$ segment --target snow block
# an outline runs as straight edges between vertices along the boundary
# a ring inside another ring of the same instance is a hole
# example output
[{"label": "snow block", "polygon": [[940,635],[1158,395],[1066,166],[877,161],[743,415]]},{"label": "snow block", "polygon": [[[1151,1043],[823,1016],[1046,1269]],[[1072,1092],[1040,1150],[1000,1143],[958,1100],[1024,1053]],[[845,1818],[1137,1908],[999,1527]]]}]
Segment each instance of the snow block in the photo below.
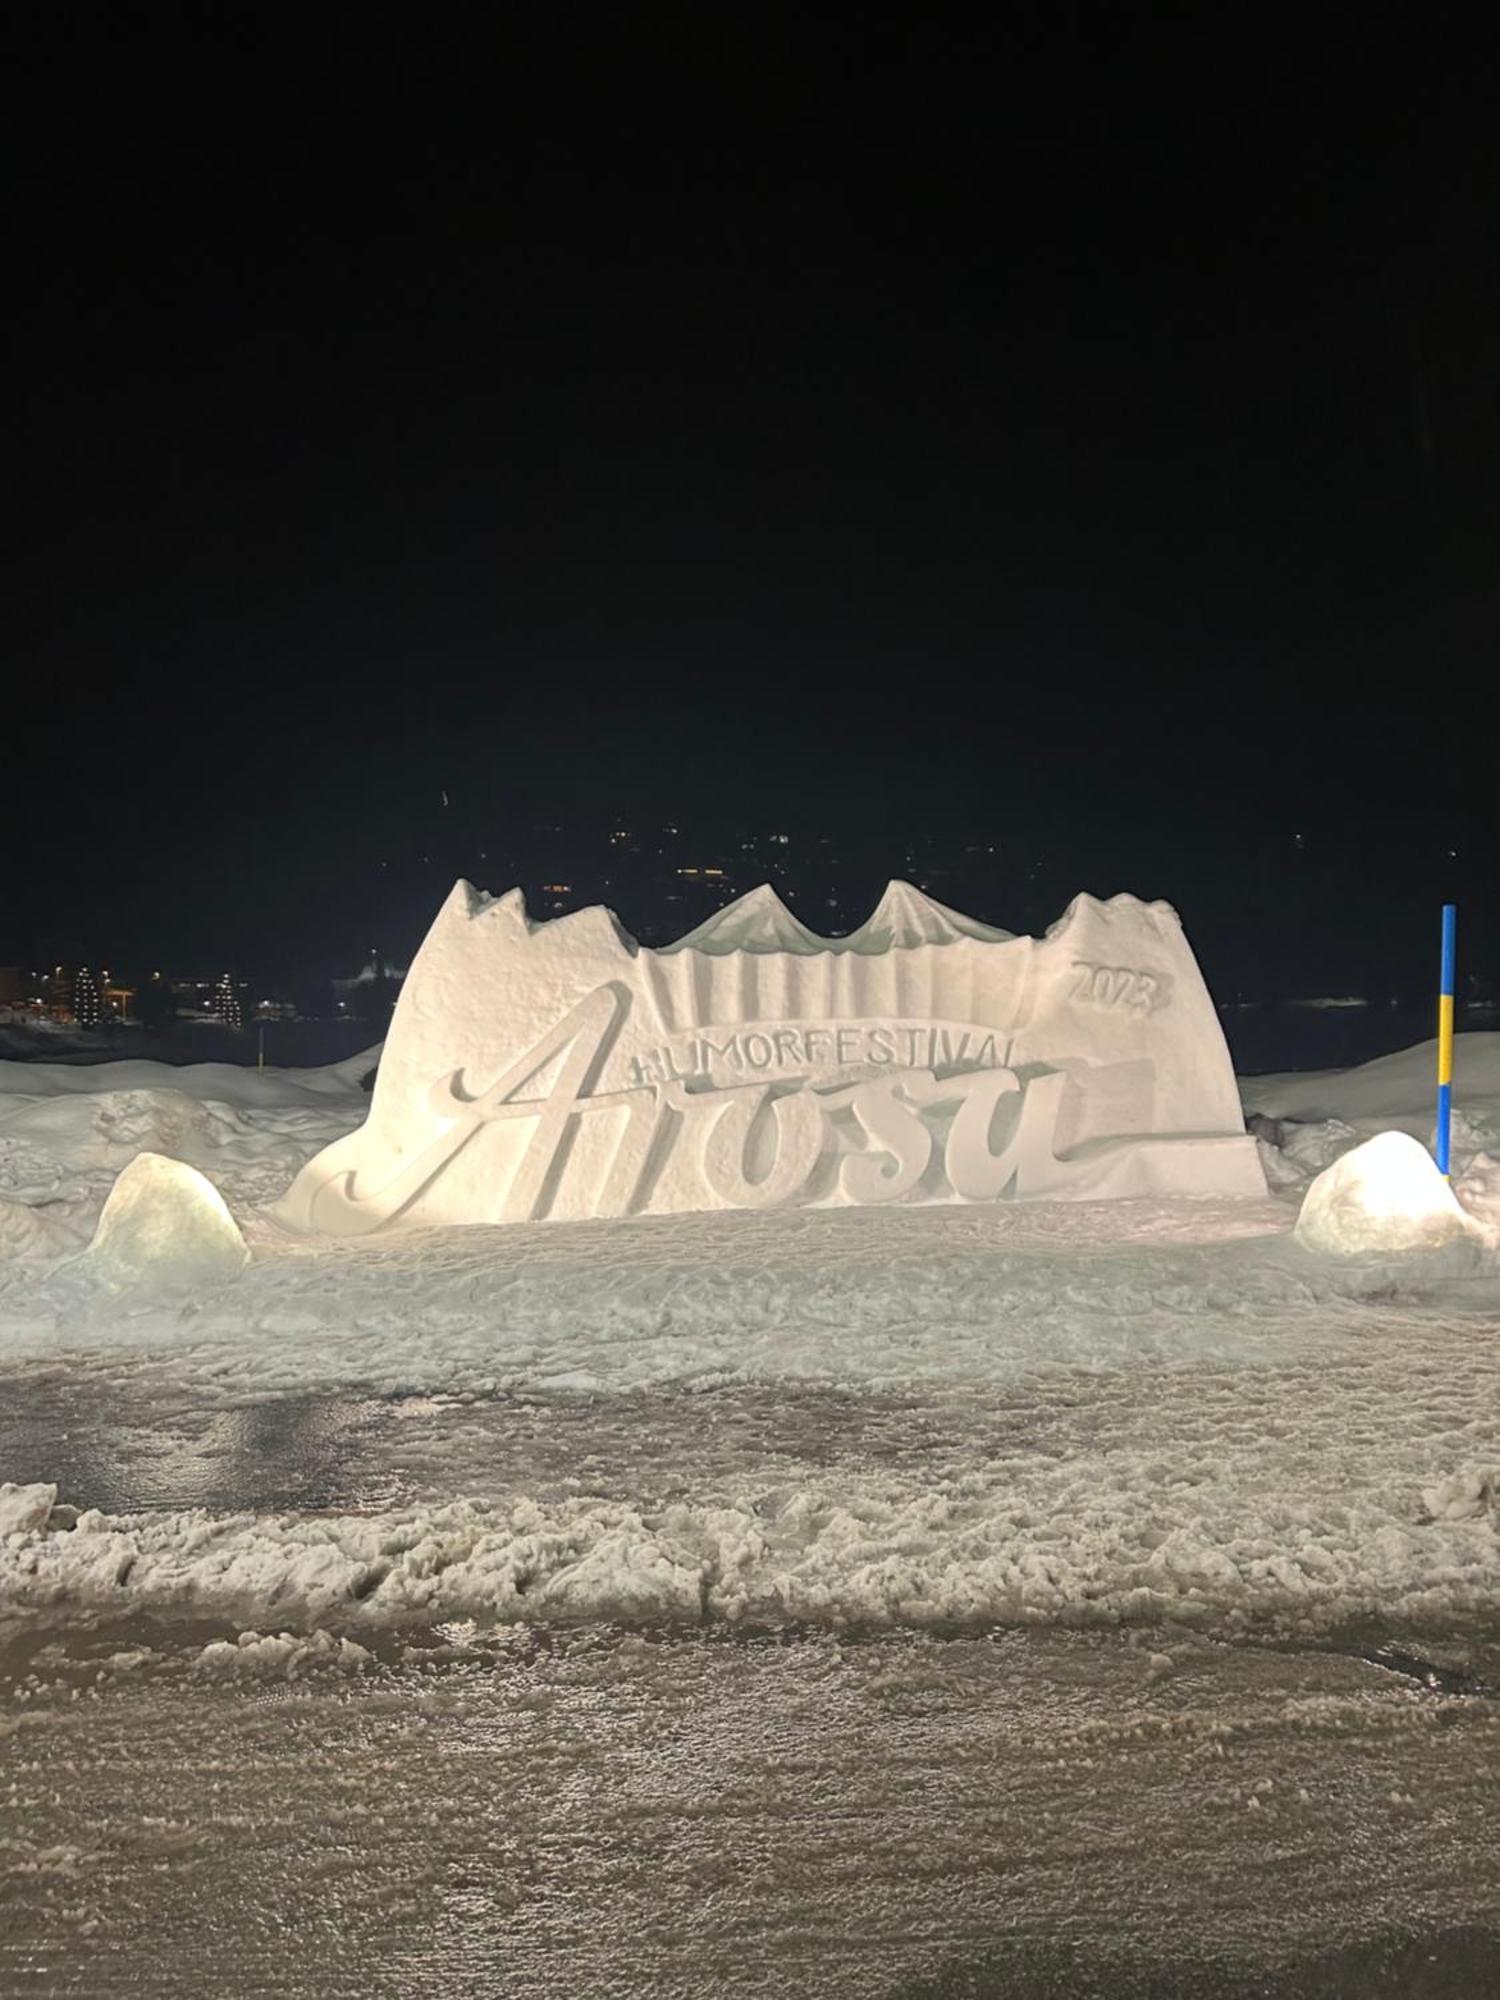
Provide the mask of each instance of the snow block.
[{"label": "snow block", "polygon": [[1473,1225],[1425,1147],[1404,1132],[1386,1131],[1345,1153],[1309,1184],[1295,1231],[1297,1241],[1310,1250],[1333,1255],[1357,1255],[1431,1249],[1475,1233]]},{"label": "snow block", "polygon": [[492,1223],[704,1210],[1210,1193],[1264,1196],[1265,1181],[1243,1117],[1222,1029],[1176,915],[1166,904],[1080,896],[1042,939],[1014,936],[949,910],[907,883],[891,882],[868,921],[847,938],[822,938],[798,921],[768,884],[735,901],[671,947],[642,949],[602,907],[534,924],[517,889],[496,900],[457,883],[410,969],[387,1038],[366,1124],[307,1164],[278,1211],[292,1227],[347,1236],[402,1224]]},{"label": "snow block", "polygon": [[140,1154],[120,1174],[106,1202],[93,1239],[81,1260],[107,1289],[118,1291],[142,1285],[160,1289],[181,1289],[238,1275],[250,1256],[242,1235],[217,1189],[204,1175],[185,1163],[150,1152]]}]

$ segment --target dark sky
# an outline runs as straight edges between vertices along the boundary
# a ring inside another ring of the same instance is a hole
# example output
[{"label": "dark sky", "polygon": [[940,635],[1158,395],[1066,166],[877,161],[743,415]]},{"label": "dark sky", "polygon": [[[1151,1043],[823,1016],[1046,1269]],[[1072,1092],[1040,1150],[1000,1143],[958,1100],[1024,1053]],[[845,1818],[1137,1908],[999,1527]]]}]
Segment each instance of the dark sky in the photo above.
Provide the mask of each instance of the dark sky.
[{"label": "dark sky", "polygon": [[[1297,826],[1368,857],[1335,921],[1363,925],[1392,852],[1431,901],[1494,874],[1500,442],[1500,145],[1492,65],[1435,11],[1281,32],[1261,13],[1043,8],[976,30],[705,8],[473,10],[265,9],[12,10],[7,68],[23,121],[12,197],[9,401],[18,526],[9,539],[0,961],[73,939],[84,956],[273,963],[337,956],[386,918],[375,859],[426,845],[444,792],[479,839],[593,812],[820,827],[891,874],[909,832],[1001,828],[1076,861],[1076,887],[1170,895],[1200,926],[1234,894],[1233,855]],[[981,914],[1012,920],[1005,881]]]}]

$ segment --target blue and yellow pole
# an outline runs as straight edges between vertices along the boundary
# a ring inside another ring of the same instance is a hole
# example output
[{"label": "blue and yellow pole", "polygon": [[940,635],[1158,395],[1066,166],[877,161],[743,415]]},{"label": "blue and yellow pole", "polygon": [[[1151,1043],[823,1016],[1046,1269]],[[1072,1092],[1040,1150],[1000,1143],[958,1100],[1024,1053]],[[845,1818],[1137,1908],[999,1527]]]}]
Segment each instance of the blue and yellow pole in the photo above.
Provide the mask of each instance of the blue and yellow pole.
[{"label": "blue and yellow pole", "polygon": [[1451,1112],[1454,1038],[1454,1001],[1456,954],[1456,906],[1444,905],[1442,911],[1442,927],[1438,1051],[1438,1089],[1436,1135],[1436,1165],[1445,1176],[1449,1175]]}]

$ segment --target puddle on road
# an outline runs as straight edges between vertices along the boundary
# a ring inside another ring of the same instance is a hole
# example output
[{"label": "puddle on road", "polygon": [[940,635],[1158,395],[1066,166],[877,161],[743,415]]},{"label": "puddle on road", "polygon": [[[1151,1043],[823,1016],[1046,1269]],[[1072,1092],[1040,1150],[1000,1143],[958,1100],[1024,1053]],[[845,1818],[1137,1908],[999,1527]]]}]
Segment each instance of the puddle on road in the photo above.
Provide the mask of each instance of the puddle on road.
[{"label": "puddle on road", "polygon": [[187,1508],[371,1512],[454,1497],[552,1496],[581,1489],[619,1497],[680,1488],[688,1478],[710,1484],[755,1462],[774,1480],[779,1468],[926,1468],[1034,1445],[1049,1413],[1030,1402],[1013,1409],[999,1396],[977,1417],[967,1394],[879,1392],[781,1383],[707,1391],[639,1390],[604,1397],[486,1398],[432,1394],[397,1396],[290,1395],[228,1407],[127,1395],[81,1383],[44,1380],[10,1385],[0,1415],[0,1464],[9,1480],[54,1482],[70,1504],[116,1512]]}]

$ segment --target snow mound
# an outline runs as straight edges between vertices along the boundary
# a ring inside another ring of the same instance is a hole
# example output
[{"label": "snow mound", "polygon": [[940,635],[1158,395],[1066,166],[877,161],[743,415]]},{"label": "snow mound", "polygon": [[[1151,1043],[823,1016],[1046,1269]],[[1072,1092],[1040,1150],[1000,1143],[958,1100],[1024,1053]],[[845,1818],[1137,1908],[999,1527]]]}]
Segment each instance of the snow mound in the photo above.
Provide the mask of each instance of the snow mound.
[{"label": "snow mound", "polygon": [[1500,1469],[1468,1466],[1423,1490],[1422,1499],[1433,1521],[1458,1521],[1482,1519],[1493,1506],[1500,1483]]},{"label": "snow mound", "polygon": [[32,1534],[47,1527],[57,1498],[58,1489],[55,1483],[39,1483],[22,1485],[5,1482],[0,1484],[0,1539],[16,1534]]},{"label": "snow mound", "polygon": [[336,1637],[321,1629],[304,1636],[291,1633],[263,1634],[252,1630],[241,1632],[235,1642],[220,1641],[205,1645],[194,1664],[198,1674],[238,1679],[243,1677],[296,1679],[310,1669],[331,1667],[342,1672],[356,1671],[372,1664],[374,1657],[367,1649],[346,1637]]},{"label": "snow mound", "polygon": [[1429,1154],[1416,1140],[1398,1130],[1383,1133],[1348,1151],[1316,1177],[1308,1189],[1294,1234],[1307,1249],[1335,1255],[1349,1255],[1431,1249],[1472,1234],[1473,1226]]},{"label": "snow mound", "polygon": [[221,1195],[209,1180],[190,1165],[149,1152],[140,1154],[121,1174],[104,1207],[95,1236],[83,1256],[91,1271],[111,1291],[144,1284],[177,1289],[236,1275],[249,1259],[248,1248]]}]

